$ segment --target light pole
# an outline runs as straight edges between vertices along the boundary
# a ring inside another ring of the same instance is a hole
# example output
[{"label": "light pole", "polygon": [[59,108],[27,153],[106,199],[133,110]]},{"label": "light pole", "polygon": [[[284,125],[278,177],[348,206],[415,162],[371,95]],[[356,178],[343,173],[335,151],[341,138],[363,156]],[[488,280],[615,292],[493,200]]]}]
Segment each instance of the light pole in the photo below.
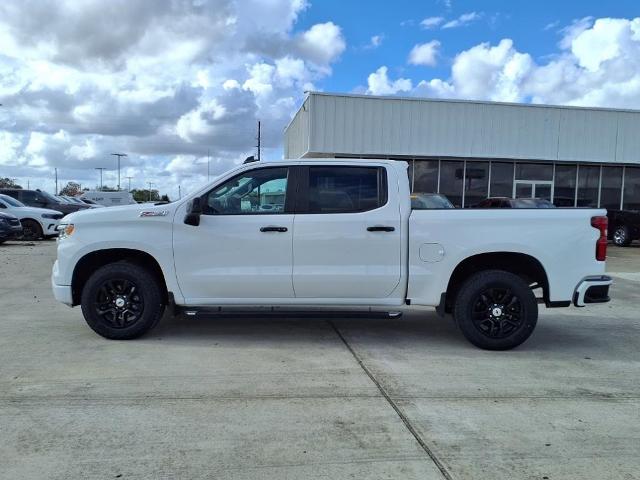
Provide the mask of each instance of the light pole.
[{"label": "light pole", "polygon": [[151,182],[147,182],[148,186],[148,200],[151,201],[151,186],[155,184]]},{"label": "light pole", "polygon": [[121,157],[125,157],[129,156],[127,154],[119,153],[112,153],[111,155],[117,157],[118,161],[117,165],[118,175],[117,190],[120,191],[120,163]]},{"label": "light pole", "polygon": [[131,179],[134,177],[130,176],[126,176],[128,177],[124,177],[128,179],[128,191],[131,192]]},{"label": "light pole", "polygon": [[100,172],[100,191],[104,190],[103,189],[103,171],[107,168],[103,167],[96,167],[95,170],[99,170]]}]

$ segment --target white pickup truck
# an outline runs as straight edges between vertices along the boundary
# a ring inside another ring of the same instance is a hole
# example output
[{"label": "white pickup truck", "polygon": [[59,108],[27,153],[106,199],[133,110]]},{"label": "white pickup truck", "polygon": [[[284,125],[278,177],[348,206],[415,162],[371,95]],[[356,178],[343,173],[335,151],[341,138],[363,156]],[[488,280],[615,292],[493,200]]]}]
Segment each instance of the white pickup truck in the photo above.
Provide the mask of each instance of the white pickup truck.
[{"label": "white pickup truck", "polygon": [[141,335],[156,325],[167,307],[192,315],[216,312],[310,312],[396,316],[406,309],[430,305],[443,315],[450,312],[467,340],[482,348],[498,350],[511,349],[529,338],[537,322],[539,302],[553,308],[607,301],[611,280],[605,273],[607,222],[605,210],[581,209],[448,209],[412,210],[406,162],[379,160],[314,160],[249,163],[233,170],[194,194],[170,204],[125,206],[76,212],[63,218],[51,284],[57,300],[71,306],[80,305],[87,323],[97,333],[110,339],[130,339]]}]

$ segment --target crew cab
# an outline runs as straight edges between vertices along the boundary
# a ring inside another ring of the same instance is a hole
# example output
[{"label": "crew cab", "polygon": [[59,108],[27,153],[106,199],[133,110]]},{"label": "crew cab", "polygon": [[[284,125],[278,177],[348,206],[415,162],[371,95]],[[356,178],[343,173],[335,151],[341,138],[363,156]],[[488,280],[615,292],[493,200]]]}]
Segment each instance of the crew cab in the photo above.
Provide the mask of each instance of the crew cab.
[{"label": "crew cab", "polygon": [[451,313],[467,340],[484,349],[506,350],[525,342],[536,326],[539,303],[552,307],[584,306],[590,303],[607,301],[611,278],[605,275],[607,236],[606,211],[595,209],[412,209],[406,163],[388,160],[304,160],[296,161],[258,162],[238,167],[194,193],[174,203],[123,206],[74,213],[63,218],[51,283],[56,299],[70,306],[80,305],[88,325],[99,334],[110,339],[134,339],[154,327],[167,307],[193,315],[243,310],[261,312],[312,312],[395,316],[410,308],[433,307],[442,315]]}]

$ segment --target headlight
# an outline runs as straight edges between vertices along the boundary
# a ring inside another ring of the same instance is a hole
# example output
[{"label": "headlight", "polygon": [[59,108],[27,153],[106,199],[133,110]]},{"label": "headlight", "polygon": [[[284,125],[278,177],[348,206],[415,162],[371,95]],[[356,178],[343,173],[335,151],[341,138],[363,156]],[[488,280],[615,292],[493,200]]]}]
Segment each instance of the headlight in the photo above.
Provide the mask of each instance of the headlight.
[{"label": "headlight", "polygon": [[46,214],[42,214],[42,218],[49,219],[55,219],[60,216],[58,215],[60,214],[54,214],[44,213]]},{"label": "headlight", "polygon": [[59,235],[58,239],[63,239],[71,236],[73,233],[75,229],[74,224],[60,224],[58,228]]}]

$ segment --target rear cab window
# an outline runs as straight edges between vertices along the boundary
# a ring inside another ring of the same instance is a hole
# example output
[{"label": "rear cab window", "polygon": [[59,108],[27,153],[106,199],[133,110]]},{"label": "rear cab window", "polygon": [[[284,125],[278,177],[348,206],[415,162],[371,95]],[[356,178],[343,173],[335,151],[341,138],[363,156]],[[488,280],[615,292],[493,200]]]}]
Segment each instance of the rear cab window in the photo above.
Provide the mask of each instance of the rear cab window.
[{"label": "rear cab window", "polygon": [[385,167],[372,167],[366,166],[360,167],[335,165],[337,166],[309,166],[307,171],[308,181],[302,183],[307,185],[306,194],[301,195],[299,209],[300,213],[323,214],[356,213],[373,210],[384,206],[388,200],[387,173]]}]

